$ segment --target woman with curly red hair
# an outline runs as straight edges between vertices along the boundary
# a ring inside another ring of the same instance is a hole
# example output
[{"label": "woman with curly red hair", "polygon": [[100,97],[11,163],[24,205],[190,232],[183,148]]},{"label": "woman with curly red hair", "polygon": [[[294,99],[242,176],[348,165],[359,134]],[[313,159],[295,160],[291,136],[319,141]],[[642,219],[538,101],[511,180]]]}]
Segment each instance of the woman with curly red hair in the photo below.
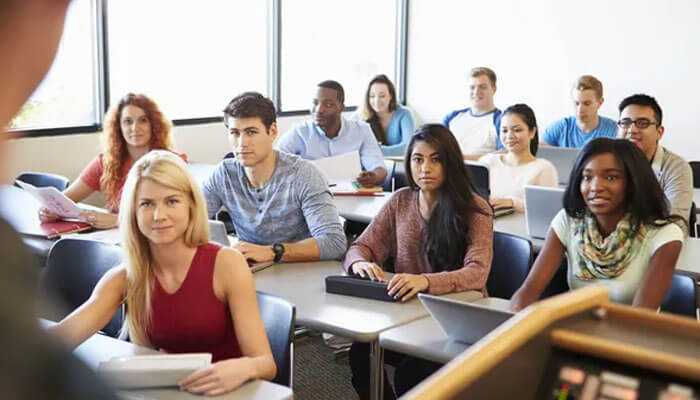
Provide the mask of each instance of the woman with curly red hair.
[{"label": "woman with curly red hair", "polygon": [[[81,217],[95,228],[104,229],[118,226],[118,212],[122,189],[127,175],[134,162],[153,149],[172,150],[171,122],[162,114],[156,102],[142,94],[129,93],[109,110],[105,118],[103,137],[103,152],[93,159],[85,168],[78,179],[65,190],[64,194],[75,202],[81,201],[97,190],[105,195],[107,212],[85,211]],[[43,207],[39,212],[41,221],[50,221],[58,219],[57,215],[51,213]],[[186,161],[186,155],[177,153]]]}]

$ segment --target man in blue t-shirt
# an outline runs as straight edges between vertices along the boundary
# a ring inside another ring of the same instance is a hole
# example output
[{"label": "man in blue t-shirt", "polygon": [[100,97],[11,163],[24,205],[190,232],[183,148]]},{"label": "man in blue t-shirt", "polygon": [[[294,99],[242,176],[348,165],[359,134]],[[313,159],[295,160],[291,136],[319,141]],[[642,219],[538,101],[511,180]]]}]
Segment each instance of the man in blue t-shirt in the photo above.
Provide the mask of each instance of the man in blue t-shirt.
[{"label": "man in blue t-shirt", "polygon": [[563,118],[553,123],[544,131],[543,138],[546,143],[552,146],[561,147],[581,148],[586,142],[599,137],[616,137],[617,127],[616,122],[612,119],[598,115],[598,111],[604,100],[602,83],[596,78],[590,75],[583,75],[576,82],[572,90],[572,97],[576,115]]}]

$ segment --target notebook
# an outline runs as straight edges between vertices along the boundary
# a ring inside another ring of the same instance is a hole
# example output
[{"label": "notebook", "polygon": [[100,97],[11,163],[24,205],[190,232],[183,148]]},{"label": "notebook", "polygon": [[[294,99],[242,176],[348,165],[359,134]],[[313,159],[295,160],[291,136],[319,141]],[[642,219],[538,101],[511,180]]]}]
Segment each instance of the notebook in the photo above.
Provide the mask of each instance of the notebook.
[{"label": "notebook", "polygon": [[44,236],[48,239],[52,239],[65,234],[76,233],[92,229],[92,226],[87,223],[79,221],[60,221],[46,222],[40,223],[39,227]]},{"label": "notebook", "polygon": [[550,147],[543,146],[538,148],[537,157],[545,159],[551,162],[556,168],[558,175],[559,184],[565,186],[567,185],[572,170],[580,149],[576,148]]},{"label": "notebook", "polygon": [[530,185],[525,185],[525,210],[526,226],[528,235],[534,238],[544,239],[549,229],[551,222],[563,206],[563,197],[565,189],[560,187],[556,188]]},{"label": "notebook", "polygon": [[98,367],[98,373],[107,379],[111,384],[120,389],[127,389],[157,387],[166,387],[177,386],[177,382],[194,372],[211,364],[211,353],[191,353],[184,354],[142,355],[138,356],[116,357],[105,362],[101,362]]},{"label": "notebook", "polygon": [[512,316],[512,312],[487,307],[483,305],[462,302],[448,298],[419,293],[418,297],[424,306],[451,340],[468,344],[474,344]]}]

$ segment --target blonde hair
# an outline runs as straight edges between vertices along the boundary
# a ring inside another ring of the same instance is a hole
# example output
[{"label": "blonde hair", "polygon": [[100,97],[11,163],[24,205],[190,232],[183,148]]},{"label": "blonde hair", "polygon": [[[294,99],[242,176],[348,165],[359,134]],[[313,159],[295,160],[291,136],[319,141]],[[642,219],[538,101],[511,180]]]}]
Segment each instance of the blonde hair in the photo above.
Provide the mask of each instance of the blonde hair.
[{"label": "blonde hair", "polygon": [[494,88],[496,87],[497,78],[495,72],[491,69],[487,67],[475,67],[470,70],[470,78],[476,78],[483,75],[487,76],[491,83]]},{"label": "blonde hair", "polygon": [[599,100],[603,98],[603,86],[600,80],[591,75],[581,75],[574,84],[573,89],[581,91],[586,90],[593,90]]},{"label": "blonde hair", "polygon": [[184,241],[187,246],[195,247],[209,242],[209,230],[205,199],[199,186],[188,171],[186,163],[177,155],[165,150],[153,150],[139,159],[131,169],[126,179],[120,204],[119,225],[126,257],[127,289],[125,300],[127,311],[124,326],[121,333],[122,338],[128,334],[135,344],[149,345],[147,334],[151,321],[151,310],[150,306],[152,291],[155,280],[152,257],[148,240],[139,229],[136,216],[137,212],[137,195],[141,181],[147,180],[187,194],[190,199],[190,217],[189,224],[184,234]]}]

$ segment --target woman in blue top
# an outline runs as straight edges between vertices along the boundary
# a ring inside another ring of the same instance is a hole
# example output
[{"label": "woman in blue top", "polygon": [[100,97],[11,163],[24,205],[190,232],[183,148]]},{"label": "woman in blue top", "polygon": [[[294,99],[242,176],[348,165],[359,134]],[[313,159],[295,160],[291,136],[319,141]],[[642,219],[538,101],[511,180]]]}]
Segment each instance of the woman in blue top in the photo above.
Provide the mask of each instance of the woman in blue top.
[{"label": "woman in blue top", "polygon": [[377,140],[381,146],[383,154],[387,156],[403,156],[407,144],[414,131],[415,124],[411,112],[407,108],[397,104],[395,87],[386,75],[381,74],[376,76],[370,81],[366,92],[362,116],[363,120],[369,123]]}]

